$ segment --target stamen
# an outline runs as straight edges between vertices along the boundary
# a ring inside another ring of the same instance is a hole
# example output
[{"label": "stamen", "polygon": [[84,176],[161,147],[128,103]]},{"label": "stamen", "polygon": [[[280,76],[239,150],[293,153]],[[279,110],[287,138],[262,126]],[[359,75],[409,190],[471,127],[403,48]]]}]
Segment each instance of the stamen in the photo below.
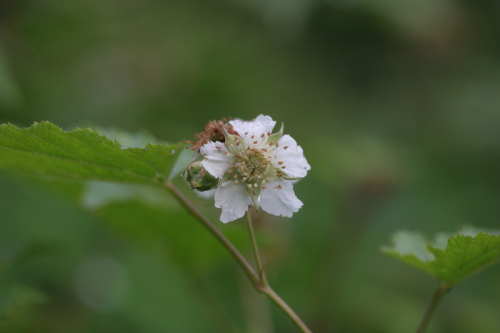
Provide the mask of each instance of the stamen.
[{"label": "stamen", "polygon": [[233,165],[232,168],[235,169],[237,168],[237,165]]},{"label": "stamen", "polygon": [[269,144],[271,146],[275,143],[273,141]]},{"label": "stamen", "polygon": [[233,170],[229,169],[228,168],[227,173],[232,173],[232,171]]},{"label": "stamen", "polygon": [[251,184],[247,184],[247,188],[248,186],[251,190],[252,186]]},{"label": "stamen", "polygon": [[271,136],[271,133],[269,132],[266,133],[268,134],[266,135]]},{"label": "stamen", "polygon": [[279,161],[278,163],[279,165],[283,164],[283,161]]},{"label": "stamen", "polygon": [[256,191],[254,190],[252,191],[253,195],[256,195]]},{"label": "stamen", "polygon": [[239,146],[240,145],[240,141],[237,141],[236,146]]},{"label": "stamen", "polygon": [[254,187],[257,188],[258,186],[258,184],[256,183],[254,183]]},{"label": "stamen", "polygon": [[266,188],[266,186],[262,186],[262,190],[265,190]]},{"label": "stamen", "polygon": [[277,141],[276,146],[277,149],[279,147],[279,143]]},{"label": "stamen", "polygon": [[223,153],[223,156],[225,156],[229,153],[227,151]]},{"label": "stamen", "polygon": [[253,144],[257,144],[258,141],[254,141]]},{"label": "stamen", "polygon": [[282,189],[281,185],[278,185],[278,189]]},{"label": "stamen", "polygon": [[286,167],[287,166],[282,166],[282,169],[285,169]]},{"label": "stamen", "polygon": [[246,136],[248,133],[249,132],[245,132],[244,135]]},{"label": "stamen", "polygon": [[275,177],[280,178],[282,177],[282,174],[276,174],[278,175]]},{"label": "stamen", "polygon": [[251,138],[252,140],[254,137],[254,135],[252,135]]},{"label": "stamen", "polygon": [[236,175],[233,177],[237,179],[238,178],[238,174],[234,174]]},{"label": "stamen", "polygon": [[261,136],[261,138],[264,138],[265,134],[264,132]]},{"label": "stamen", "polygon": [[290,147],[288,146],[284,146],[284,150],[285,150]]},{"label": "stamen", "polygon": [[262,148],[262,151],[267,152],[267,149],[266,148]]},{"label": "stamen", "polygon": [[237,185],[241,182],[237,181],[236,180],[235,185]]}]

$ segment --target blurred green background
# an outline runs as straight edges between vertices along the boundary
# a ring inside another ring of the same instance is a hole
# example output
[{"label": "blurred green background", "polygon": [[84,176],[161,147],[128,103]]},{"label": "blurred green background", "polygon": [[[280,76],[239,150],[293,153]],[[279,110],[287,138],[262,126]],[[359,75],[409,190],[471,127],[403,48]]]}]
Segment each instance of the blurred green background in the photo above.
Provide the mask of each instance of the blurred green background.
[{"label": "blurred green background", "polygon": [[[294,189],[305,206],[289,220],[261,213],[255,216],[269,282],[315,332],[401,333],[415,331],[433,293],[434,279],[377,251],[380,245],[389,244],[390,235],[399,229],[418,230],[429,236],[438,231],[454,231],[464,225],[499,228],[500,204],[500,2],[493,0],[266,0],[185,0],[181,1],[157,0],[1,0],[0,5],[0,121],[24,127],[46,119],[68,130],[82,125],[100,128],[126,146],[129,138],[113,128],[138,134],[130,145],[155,137],[168,143],[193,138],[209,120],[230,116],[249,120],[263,113],[285,123],[285,132],[293,136],[303,148],[312,170]],[[298,332],[288,318],[262,296],[255,294],[237,266],[208,233],[164,192],[149,187],[100,183],[77,183],[50,179],[20,178],[5,174],[0,175],[0,332],[25,332],[226,332],[271,333]],[[499,265],[467,280],[450,293],[439,306],[428,333],[500,333],[500,269]],[[190,196],[245,255],[251,255],[243,223],[221,224],[212,203]],[[178,179],[178,187],[191,196],[190,190]]]}]

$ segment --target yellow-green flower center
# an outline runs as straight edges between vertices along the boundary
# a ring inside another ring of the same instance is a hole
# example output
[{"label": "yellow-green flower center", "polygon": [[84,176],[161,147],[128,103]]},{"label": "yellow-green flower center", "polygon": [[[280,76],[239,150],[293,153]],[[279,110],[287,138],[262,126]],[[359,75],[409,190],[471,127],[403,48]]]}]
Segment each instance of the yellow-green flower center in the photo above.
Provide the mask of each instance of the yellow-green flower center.
[{"label": "yellow-green flower center", "polygon": [[258,181],[264,177],[267,173],[271,164],[270,160],[270,156],[266,153],[259,149],[251,149],[243,152],[243,154],[237,156],[236,165],[240,174],[245,182],[249,183]]}]

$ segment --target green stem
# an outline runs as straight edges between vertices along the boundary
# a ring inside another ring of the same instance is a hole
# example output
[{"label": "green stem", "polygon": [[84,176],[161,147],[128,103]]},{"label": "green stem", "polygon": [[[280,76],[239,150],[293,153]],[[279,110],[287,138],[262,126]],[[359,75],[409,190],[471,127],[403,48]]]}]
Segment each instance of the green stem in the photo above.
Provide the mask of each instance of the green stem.
[{"label": "green stem", "polygon": [[253,251],[256,265],[258,270],[258,274],[261,282],[264,288],[269,287],[265,274],[257,244],[254,231],[253,226],[249,212],[248,210],[245,215],[246,215],[246,220],[249,233]]},{"label": "green stem", "polygon": [[170,192],[184,207],[188,212],[199,220],[212,234],[218,240],[222,243],[222,244],[233,256],[251,281],[254,286],[259,283],[260,279],[252,267],[241,254],[227,238],[211,223],[209,219],[204,216],[172,183],[166,183],[166,187]]},{"label": "green stem", "polygon": [[424,333],[431,319],[434,312],[444,295],[451,290],[451,287],[444,285],[439,284],[434,294],[430,304],[428,308],[416,333]]},{"label": "green stem", "polygon": [[272,300],[277,306],[281,308],[299,329],[304,333],[313,333],[305,324],[300,318],[290,307],[284,300],[283,301],[277,293],[268,286],[262,292]]},{"label": "green stem", "polygon": [[312,333],[311,331],[294,311],[290,307],[269,285],[266,278],[263,267],[258,248],[252,223],[249,212],[247,210],[246,215],[246,219],[253,250],[256,264],[259,272],[260,282],[258,286],[255,286],[257,291],[264,294],[272,300],[276,305],[282,309],[299,329],[304,333]]},{"label": "green stem", "polygon": [[166,189],[184,206],[188,212],[199,220],[222,244],[233,256],[241,267],[250,280],[256,291],[264,294],[268,297],[283,310],[299,329],[304,333],[312,333],[294,311],[289,307],[287,303],[280,298],[268,284],[265,276],[257,245],[250,217],[247,211],[247,223],[257,266],[259,270],[258,276],[252,267],[235,247],[187,198],[170,181],[165,184]]}]

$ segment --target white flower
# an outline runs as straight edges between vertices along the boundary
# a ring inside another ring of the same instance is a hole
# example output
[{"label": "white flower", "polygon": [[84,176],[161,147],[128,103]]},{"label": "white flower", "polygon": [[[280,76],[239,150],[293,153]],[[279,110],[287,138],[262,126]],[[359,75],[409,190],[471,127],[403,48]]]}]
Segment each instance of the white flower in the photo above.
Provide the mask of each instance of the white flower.
[{"label": "white flower", "polygon": [[290,217],[301,208],[303,204],[295,195],[291,181],[305,177],[310,167],[303,154],[302,148],[288,135],[283,135],[283,125],[278,133],[271,134],[276,122],[269,116],[259,115],[254,121],[246,121],[234,120],[229,122],[238,135],[232,135],[225,132],[225,143],[217,142],[210,142],[201,147],[200,152],[203,156],[202,166],[212,175],[220,179],[220,183],[215,193],[215,206],[222,209],[220,220],[225,223],[235,220],[243,216],[253,202],[256,209],[260,208],[273,215]]}]

